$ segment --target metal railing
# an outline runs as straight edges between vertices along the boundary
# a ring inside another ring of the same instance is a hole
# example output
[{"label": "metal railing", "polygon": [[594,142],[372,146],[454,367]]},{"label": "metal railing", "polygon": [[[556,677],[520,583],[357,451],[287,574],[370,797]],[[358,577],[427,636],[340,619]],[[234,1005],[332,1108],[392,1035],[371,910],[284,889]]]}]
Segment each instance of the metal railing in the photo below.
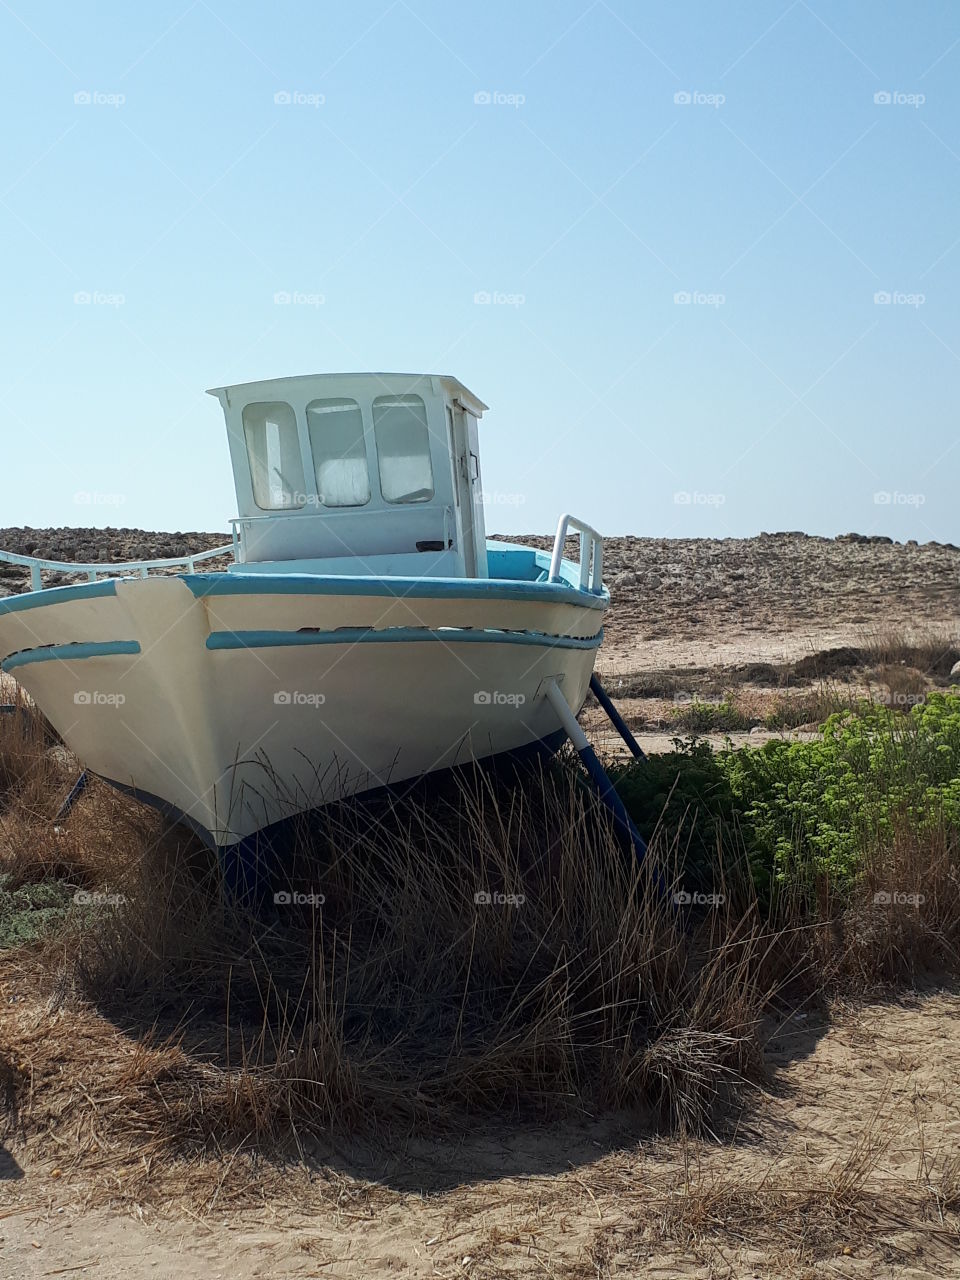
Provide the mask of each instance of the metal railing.
[{"label": "metal railing", "polygon": [[233,553],[234,548],[230,543],[216,548],[180,557],[109,563],[64,562],[19,554],[0,550],[0,562],[21,566],[29,568],[31,577],[31,591],[43,590],[42,572],[46,571],[70,574],[86,574],[88,581],[95,582],[99,576],[112,576],[133,573],[145,578],[152,569],[172,568],[185,565],[193,573],[197,562]]},{"label": "metal railing", "polygon": [[563,514],[559,520],[552,554],[549,578],[550,582],[560,582],[564,580],[560,572],[564,546],[569,530],[580,534],[579,589],[599,593],[602,589],[603,553],[603,538],[595,529],[570,514]]}]

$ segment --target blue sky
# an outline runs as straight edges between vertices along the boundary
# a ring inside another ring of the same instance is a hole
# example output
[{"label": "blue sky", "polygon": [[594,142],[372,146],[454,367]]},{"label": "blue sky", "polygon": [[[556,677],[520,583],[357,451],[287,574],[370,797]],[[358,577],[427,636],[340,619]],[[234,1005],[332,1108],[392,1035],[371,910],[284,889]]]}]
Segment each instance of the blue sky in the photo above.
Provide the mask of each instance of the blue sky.
[{"label": "blue sky", "polygon": [[221,529],[235,512],[222,416],[205,387],[291,373],[365,369],[452,372],[492,406],[481,428],[491,531],[548,531],[567,508],[612,534],[731,536],[785,528],[830,535],[848,530],[960,542],[958,380],[960,373],[960,8],[946,0],[631,4],[598,0],[450,5],[434,0],[360,0],[352,5],[183,1],[143,5],[3,2],[0,8],[4,162],[0,190],[4,300],[1,524],[112,524],[164,529]]}]

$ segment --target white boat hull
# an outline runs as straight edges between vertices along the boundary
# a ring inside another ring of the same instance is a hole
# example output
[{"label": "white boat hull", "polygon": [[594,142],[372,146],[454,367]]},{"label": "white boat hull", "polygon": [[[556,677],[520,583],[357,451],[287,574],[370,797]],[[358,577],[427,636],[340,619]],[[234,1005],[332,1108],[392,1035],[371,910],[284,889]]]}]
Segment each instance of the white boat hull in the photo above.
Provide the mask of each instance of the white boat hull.
[{"label": "white boat hull", "polygon": [[281,820],[359,791],[396,783],[465,762],[511,752],[553,736],[561,725],[542,692],[543,680],[554,676],[574,713],[583,705],[593,668],[606,599],[552,583],[430,583],[324,579],[231,574],[132,579],[50,590],[4,602],[0,615],[0,657],[88,769],[182,816],[212,844],[225,847]]}]

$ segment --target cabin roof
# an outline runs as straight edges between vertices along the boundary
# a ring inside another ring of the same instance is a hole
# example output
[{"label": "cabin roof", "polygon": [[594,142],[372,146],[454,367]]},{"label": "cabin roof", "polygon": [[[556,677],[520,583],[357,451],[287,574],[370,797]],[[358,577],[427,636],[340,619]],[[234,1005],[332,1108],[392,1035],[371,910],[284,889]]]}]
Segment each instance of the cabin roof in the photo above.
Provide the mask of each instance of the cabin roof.
[{"label": "cabin roof", "polygon": [[[298,375],[227,385],[208,389],[207,393],[223,399],[225,394],[229,403],[229,393],[236,392],[248,393],[252,391],[264,395],[277,392],[280,387],[291,383],[324,381],[339,382],[355,379],[360,381],[391,380],[408,380],[412,391],[416,383],[435,378],[448,393],[463,399],[467,407],[482,413],[489,407],[457,379],[449,375],[385,372],[350,372],[346,373],[325,373]],[[397,393],[396,386],[384,386],[384,393]]]}]

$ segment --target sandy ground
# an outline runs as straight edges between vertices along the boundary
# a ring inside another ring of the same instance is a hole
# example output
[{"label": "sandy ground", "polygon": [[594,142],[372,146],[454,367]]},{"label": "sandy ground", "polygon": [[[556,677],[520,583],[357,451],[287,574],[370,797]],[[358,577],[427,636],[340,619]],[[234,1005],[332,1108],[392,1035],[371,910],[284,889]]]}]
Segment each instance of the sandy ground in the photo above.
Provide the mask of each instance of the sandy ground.
[{"label": "sandy ground", "polygon": [[[84,1187],[52,1178],[50,1169],[18,1169],[14,1150],[0,1194],[0,1276],[28,1280],[70,1274],[105,1280],[282,1277],[475,1277],[542,1276],[576,1280],[640,1276],[713,1278],[840,1275],[873,1279],[960,1275],[960,1242],[930,1213],[926,1222],[909,1221],[908,1207],[928,1180],[935,1184],[945,1160],[960,1153],[960,994],[942,991],[901,1003],[869,1006],[826,1028],[800,1016],[771,1031],[771,1086],[724,1145],[667,1142],[627,1135],[613,1121],[530,1131],[492,1128],[454,1144],[412,1146],[403,1153],[340,1153],[310,1184],[292,1174],[288,1191],[253,1212],[192,1214],[146,1205],[131,1213],[84,1207]],[[844,1210],[844,1177],[855,1178],[866,1154],[866,1174]]]}]

